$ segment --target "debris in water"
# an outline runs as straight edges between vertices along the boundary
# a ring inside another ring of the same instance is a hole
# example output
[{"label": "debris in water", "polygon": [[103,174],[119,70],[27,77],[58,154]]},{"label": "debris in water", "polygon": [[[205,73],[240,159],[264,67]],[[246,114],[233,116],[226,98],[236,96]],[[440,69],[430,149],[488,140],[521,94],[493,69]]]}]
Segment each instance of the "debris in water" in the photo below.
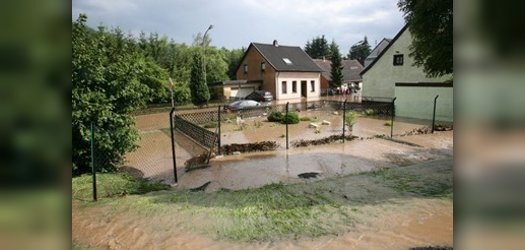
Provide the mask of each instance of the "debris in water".
[{"label": "debris in water", "polygon": [[274,141],[264,141],[262,142],[251,143],[241,144],[233,144],[225,145],[221,147],[221,151],[225,155],[230,155],[237,151],[241,153],[245,152],[266,151],[271,151],[276,149],[278,144]]},{"label": "debris in water", "polygon": [[308,172],[306,173],[302,173],[297,176],[304,179],[315,178],[317,177],[321,174],[317,172]]},{"label": "debris in water", "polygon": [[423,247],[415,247],[408,249],[411,250],[453,250],[453,248],[452,247],[444,246],[427,246]]},{"label": "debris in water", "polygon": [[235,151],[231,154],[236,155],[241,155],[241,152],[239,151]]},{"label": "debris in water", "polygon": [[192,192],[204,191],[211,182],[212,181],[209,181],[204,184],[198,187],[190,189],[191,193]]},{"label": "debris in water", "polygon": [[331,125],[331,122],[324,120],[322,121],[322,125]]}]

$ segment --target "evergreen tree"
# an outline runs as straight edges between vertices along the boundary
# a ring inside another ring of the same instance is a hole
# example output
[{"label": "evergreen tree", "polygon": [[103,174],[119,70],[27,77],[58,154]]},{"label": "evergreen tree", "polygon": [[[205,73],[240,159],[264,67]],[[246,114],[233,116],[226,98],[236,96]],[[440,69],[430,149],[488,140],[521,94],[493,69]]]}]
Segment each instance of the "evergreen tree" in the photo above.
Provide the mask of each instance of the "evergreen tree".
[{"label": "evergreen tree", "polygon": [[332,40],[332,41],[329,47],[329,52],[328,57],[327,59],[331,60],[332,56],[336,51],[338,51],[336,52],[340,54],[339,49],[339,47],[335,41],[336,40]]},{"label": "evergreen tree", "polygon": [[325,37],[324,35],[313,38],[310,43],[308,40],[305,46],[305,52],[313,59],[323,59],[323,57],[329,57],[330,53],[328,42]]},{"label": "evergreen tree", "polygon": [[425,1],[407,0],[400,0],[398,4],[399,8],[405,13],[404,17],[407,23],[412,36],[412,42],[410,48],[410,56],[414,58],[415,65],[422,66],[425,73],[430,77],[440,76],[453,73],[453,0],[429,0]]},{"label": "evergreen tree", "polygon": [[210,95],[208,87],[206,84],[204,76],[203,59],[202,54],[198,51],[194,53],[193,60],[191,68],[191,76],[190,81],[191,97],[192,103],[197,106],[202,106],[205,104],[207,104],[210,98]]},{"label": "evergreen tree", "polygon": [[339,51],[339,47],[335,44],[335,40],[330,47],[331,47],[331,56],[330,54],[331,62],[331,77],[330,88],[336,88],[341,86],[343,82],[343,77],[342,70],[343,68],[341,55]]},{"label": "evergreen tree", "polygon": [[349,59],[357,60],[358,61],[363,65],[364,65],[364,61],[371,51],[371,49],[366,36],[365,35],[364,39],[351,46],[348,56]]}]

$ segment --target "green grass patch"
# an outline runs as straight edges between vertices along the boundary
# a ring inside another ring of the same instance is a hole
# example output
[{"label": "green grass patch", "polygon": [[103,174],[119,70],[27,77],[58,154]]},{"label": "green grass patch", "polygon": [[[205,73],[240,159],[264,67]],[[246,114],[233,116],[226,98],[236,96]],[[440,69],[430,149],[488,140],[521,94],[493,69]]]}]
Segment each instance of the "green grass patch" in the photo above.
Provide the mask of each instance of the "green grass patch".
[{"label": "green grass patch", "polygon": [[452,178],[452,169],[446,169],[443,171],[434,172],[427,174],[422,174],[414,171],[409,167],[399,167],[397,168],[382,170],[371,174],[381,179],[385,186],[389,187],[399,192],[406,192],[416,194],[425,197],[445,197],[452,198],[453,193]]},{"label": "green grass patch", "polygon": [[[152,191],[165,190],[170,188],[169,185],[158,182],[152,182],[142,179],[135,178],[129,175],[121,173],[97,173],[96,180],[97,178],[97,196],[100,198],[106,198],[118,196],[123,196],[129,194],[144,194]],[[72,195],[73,199],[84,200],[92,200],[92,177],[89,173],[81,176],[72,178]]]},{"label": "green grass patch", "polygon": [[282,184],[272,184],[260,188],[235,191],[223,190],[211,193],[182,191],[159,200],[154,203],[165,203],[178,206],[181,212],[194,213],[204,213],[215,217],[208,226],[213,226],[208,231],[215,232],[219,238],[226,238],[231,240],[248,241],[288,238],[295,238],[304,236],[313,237],[341,232],[343,227],[347,229],[353,224],[348,213],[351,209],[341,209],[339,204],[325,194],[319,192],[307,195],[302,192],[291,190]]}]

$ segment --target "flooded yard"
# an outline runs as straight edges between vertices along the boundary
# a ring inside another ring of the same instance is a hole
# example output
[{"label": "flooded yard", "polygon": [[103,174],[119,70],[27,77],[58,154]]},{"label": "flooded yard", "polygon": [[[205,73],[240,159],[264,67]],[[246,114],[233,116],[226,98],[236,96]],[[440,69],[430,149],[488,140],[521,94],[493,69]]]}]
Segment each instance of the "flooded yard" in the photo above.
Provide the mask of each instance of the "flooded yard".
[{"label": "flooded yard", "polygon": [[[126,156],[126,169],[139,177],[163,181],[172,185],[171,190],[103,199],[96,203],[74,200],[72,218],[73,242],[89,249],[355,249],[406,249],[413,247],[453,245],[453,208],[452,195],[453,131],[393,137],[399,141],[392,141],[387,138],[367,138],[379,134],[389,134],[391,128],[384,125],[386,120],[361,116],[353,128],[352,134],[363,138],[318,146],[284,149],[283,125],[264,122],[262,117],[245,119],[245,123],[252,124],[240,130],[234,123],[223,126],[223,144],[249,142],[260,140],[276,140],[279,145],[276,151],[245,153],[214,158],[210,162],[210,167],[189,172],[184,172],[184,161],[205,151],[189,137],[177,134],[176,144],[178,184],[173,186],[173,169],[167,115],[137,116],[137,125],[141,135],[140,148]],[[332,123],[321,128],[322,134],[315,134],[307,121],[290,126],[291,141],[298,139],[315,139],[342,132],[341,116],[332,114],[320,115],[310,111],[309,116],[318,116],[317,120],[328,120]],[[424,121],[395,120],[394,133],[399,135],[427,125]],[[300,178],[306,174],[313,174],[313,178]]]}]

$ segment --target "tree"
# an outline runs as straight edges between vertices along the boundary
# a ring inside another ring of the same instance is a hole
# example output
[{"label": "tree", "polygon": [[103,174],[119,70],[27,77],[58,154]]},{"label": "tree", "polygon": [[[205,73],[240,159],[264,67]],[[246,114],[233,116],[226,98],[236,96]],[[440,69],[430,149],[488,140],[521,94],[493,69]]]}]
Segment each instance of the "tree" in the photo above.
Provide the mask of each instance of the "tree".
[{"label": "tree", "polygon": [[313,59],[322,59],[327,57],[330,55],[329,46],[327,41],[324,35],[320,36],[318,36],[312,39],[312,41],[307,41],[306,45],[305,46],[305,52]]},{"label": "tree", "polygon": [[333,41],[330,47],[331,47],[331,56],[330,54],[331,62],[331,75],[330,88],[336,88],[341,86],[343,81],[342,67],[342,60],[340,52],[339,53],[339,48],[335,42],[336,41]]},{"label": "tree", "polygon": [[359,61],[363,66],[366,58],[370,54],[371,50],[371,49],[366,36],[365,35],[364,39],[351,46],[349,53],[347,56],[350,59]]},{"label": "tree", "polygon": [[122,162],[124,154],[136,148],[135,142],[138,138],[138,132],[132,127],[134,120],[130,113],[145,105],[144,93],[148,93],[148,87],[140,82],[139,74],[146,66],[141,55],[128,49],[124,45],[117,54],[114,47],[109,46],[109,37],[105,31],[95,31],[86,26],[87,16],[81,13],[77,20],[73,22],[72,41],[72,109],[73,174],[79,174],[90,171],[90,125],[93,121],[97,129],[95,135],[96,165],[99,171],[110,171],[115,170],[117,164]]},{"label": "tree", "polygon": [[424,1],[410,0],[400,0],[397,5],[404,13],[404,17],[412,36],[412,42],[410,46],[410,56],[414,58],[414,65],[423,67],[424,72],[430,77],[435,77],[453,73],[453,0],[428,0]]},{"label": "tree", "polygon": [[331,45],[330,43],[329,48],[328,59],[332,60],[331,59],[335,52],[336,52],[340,54],[339,49],[339,47],[335,41],[336,40],[332,40]]},{"label": "tree", "polygon": [[210,96],[209,90],[206,84],[204,76],[203,65],[203,58],[201,53],[198,51],[194,53],[191,71],[190,86],[192,103],[197,106],[201,106],[208,103]]}]

